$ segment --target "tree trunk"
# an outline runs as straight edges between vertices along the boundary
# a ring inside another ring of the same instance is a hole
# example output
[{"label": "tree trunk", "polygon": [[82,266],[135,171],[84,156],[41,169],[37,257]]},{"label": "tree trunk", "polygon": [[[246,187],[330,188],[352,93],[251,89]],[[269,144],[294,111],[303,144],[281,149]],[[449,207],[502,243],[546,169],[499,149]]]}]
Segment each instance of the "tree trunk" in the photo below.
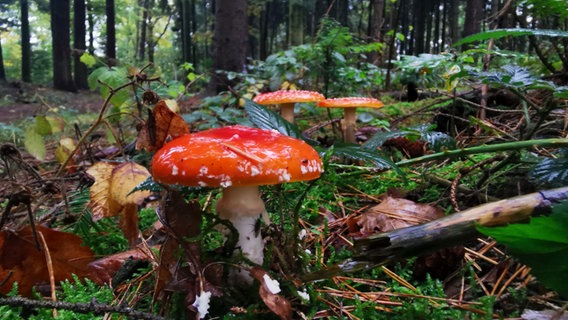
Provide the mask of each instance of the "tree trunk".
[{"label": "tree trunk", "polygon": [[303,0],[289,0],[289,11],[288,17],[289,21],[288,36],[288,46],[294,46],[301,45],[303,42],[304,18],[304,13]]},{"label": "tree trunk", "polygon": [[1,40],[0,43],[0,83],[6,82],[7,81],[4,64],[3,58]]},{"label": "tree trunk", "polygon": [[88,89],[88,70],[86,65],[80,61],[80,57],[86,50],[86,7],[85,0],[74,0],[74,18],[73,39],[74,51],[73,49],[74,63],[74,78],[75,84],[78,89]]},{"label": "tree trunk", "polygon": [[71,69],[70,27],[70,0],[50,0],[51,23],[53,68],[53,84],[55,89],[75,92],[76,88],[73,79]]},{"label": "tree trunk", "polygon": [[449,37],[450,41],[449,44],[452,45],[457,42],[459,38],[458,31],[459,9],[459,1],[449,0],[446,2],[449,7],[448,27],[449,33]]},{"label": "tree trunk", "polygon": [[[465,37],[474,34],[481,32],[481,25],[483,18],[483,12],[484,0],[468,0],[466,6],[464,26],[463,32],[462,36]],[[468,48],[466,45],[464,49]]]},{"label": "tree trunk", "polygon": [[106,44],[105,48],[106,50],[105,54],[106,54],[107,63],[112,66],[116,64],[116,41],[115,18],[115,0],[105,0],[106,24]]},{"label": "tree trunk", "polygon": [[419,54],[425,52],[425,46],[426,24],[426,16],[425,12],[426,8],[426,2],[418,0],[420,1],[416,1],[413,9],[414,11],[414,22],[415,20],[414,28],[415,32],[413,41],[414,39],[415,46],[412,54]]},{"label": "tree trunk", "polygon": [[[371,0],[369,4],[369,14],[368,35],[367,33],[369,43],[378,42],[383,42],[383,36],[381,30],[384,22],[384,18],[385,0]],[[377,63],[380,58],[379,52],[370,52],[368,56],[371,63]]]},{"label": "tree trunk", "polygon": [[147,30],[148,18],[149,4],[149,0],[144,0],[142,6],[142,17],[139,25],[140,33],[138,43],[139,46],[138,51],[138,59],[140,60],[144,60],[145,55],[145,51],[147,39]]},{"label": "tree trunk", "polygon": [[223,72],[228,71],[243,72],[245,65],[248,35],[247,12],[247,4],[246,0],[215,0],[215,24],[213,44],[213,71],[210,82],[208,86],[208,94],[214,94],[226,90],[231,84]]},{"label": "tree trunk", "polygon": [[30,32],[29,20],[28,15],[29,11],[28,0],[20,0],[21,22],[21,53],[22,57],[21,68],[21,73],[22,81],[28,83],[32,81],[31,76],[31,55]]},{"label": "tree trunk", "polygon": [[89,2],[93,0],[86,0],[87,8],[87,15],[88,29],[89,41],[88,50],[89,54],[93,55],[95,50],[94,45],[94,30],[95,24],[94,20],[95,20],[93,12],[93,8],[91,2]]}]

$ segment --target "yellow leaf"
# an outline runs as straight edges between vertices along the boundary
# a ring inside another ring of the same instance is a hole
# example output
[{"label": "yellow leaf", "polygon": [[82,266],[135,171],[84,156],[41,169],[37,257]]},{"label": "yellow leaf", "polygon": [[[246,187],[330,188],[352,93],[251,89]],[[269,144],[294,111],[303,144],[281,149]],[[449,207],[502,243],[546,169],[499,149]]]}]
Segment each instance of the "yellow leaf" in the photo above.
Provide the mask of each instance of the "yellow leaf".
[{"label": "yellow leaf", "polygon": [[46,155],[46,149],[45,144],[41,135],[37,133],[35,127],[29,127],[26,131],[24,139],[24,144],[26,149],[31,155],[40,160],[44,160]]},{"label": "yellow leaf", "polygon": [[59,144],[56,150],[56,159],[57,159],[59,163],[63,164],[68,157],[75,148],[75,143],[73,139],[69,138],[64,138],[59,141]]},{"label": "yellow leaf", "polygon": [[147,179],[151,175],[146,168],[134,162],[127,162],[119,165],[113,169],[111,181],[111,193],[112,197],[117,204],[124,206],[131,204],[139,205],[151,194],[148,190],[132,192],[136,187]]},{"label": "yellow leaf", "polygon": [[52,133],[56,133],[61,132],[63,131],[65,127],[65,123],[64,119],[58,116],[55,116],[51,115],[45,117],[47,121],[50,125]]},{"label": "yellow leaf", "polygon": [[176,113],[180,111],[179,107],[176,100],[170,99],[165,99],[164,101],[166,105],[172,112]]},{"label": "yellow leaf", "polygon": [[97,221],[105,217],[117,215],[119,210],[119,205],[115,203],[111,196],[111,183],[112,171],[118,165],[105,162],[98,162],[85,171],[94,178],[95,182],[90,189],[90,195],[89,208],[91,209],[93,221]]}]

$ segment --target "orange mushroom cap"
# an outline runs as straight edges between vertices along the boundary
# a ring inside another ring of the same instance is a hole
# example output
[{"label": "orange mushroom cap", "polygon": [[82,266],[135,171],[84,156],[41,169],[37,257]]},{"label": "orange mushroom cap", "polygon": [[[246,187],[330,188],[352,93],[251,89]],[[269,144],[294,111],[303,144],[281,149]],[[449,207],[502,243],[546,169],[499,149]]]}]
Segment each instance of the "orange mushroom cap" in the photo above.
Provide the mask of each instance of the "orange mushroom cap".
[{"label": "orange mushroom cap", "polygon": [[272,92],[262,93],[256,96],[253,100],[256,103],[265,105],[270,104],[292,103],[299,102],[313,102],[323,100],[326,98],[320,93],[314,91],[300,90],[280,90]]},{"label": "orange mushroom cap", "polygon": [[246,127],[239,125],[212,129],[182,136],[170,141],[155,154],[152,160],[151,171],[154,180],[161,183],[191,186],[220,186],[225,187],[238,186],[266,185],[287,182],[310,180],[320,177],[322,170],[322,162],[317,152],[304,141],[283,135],[275,131]]},{"label": "orange mushroom cap", "polygon": [[318,107],[341,108],[361,107],[374,108],[379,108],[385,105],[379,100],[374,98],[358,97],[343,97],[341,98],[329,98],[318,102]]}]

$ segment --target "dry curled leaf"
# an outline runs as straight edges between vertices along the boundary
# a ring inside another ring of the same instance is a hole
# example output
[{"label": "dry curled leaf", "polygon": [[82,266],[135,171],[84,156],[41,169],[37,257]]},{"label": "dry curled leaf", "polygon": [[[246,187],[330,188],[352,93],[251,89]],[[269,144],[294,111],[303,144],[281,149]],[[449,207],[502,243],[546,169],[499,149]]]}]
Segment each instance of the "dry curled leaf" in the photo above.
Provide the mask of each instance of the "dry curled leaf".
[{"label": "dry curled leaf", "polygon": [[177,114],[170,108],[165,100],[160,100],[155,106],[153,110],[149,115],[148,119],[139,132],[136,144],[136,149],[140,150],[144,149],[150,152],[157,151],[167,142],[168,138],[175,138],[185,134],[189,133],[189,128],[181,116]]},{"label": "dry curled leaf", "polygon": [[99,162],[90,167],[86,172],[95,179],[95,183],[91,186],[89,208],[91,209],[94,222],[105,217],[120,216],[120,225],[121,229],[130,243],[131,247],[135,244],[138,234],[138,207],[151,193],[147,190],[131,191],[148,178],[150,174],[146,168],[134,162],[127,162],[118,164],[114,163]]},{"label": "dry curled leaf", "polygon": [[357,223],[361,228],[360,233],[364,235],[380,232],[385,232],[397,229],[427,222],[439,218],[443,216],[443,212],[439,209],[430,205],[417,203],[403,198],[395,198],[388,196],[381,203],[366,210],[359,218]]}]

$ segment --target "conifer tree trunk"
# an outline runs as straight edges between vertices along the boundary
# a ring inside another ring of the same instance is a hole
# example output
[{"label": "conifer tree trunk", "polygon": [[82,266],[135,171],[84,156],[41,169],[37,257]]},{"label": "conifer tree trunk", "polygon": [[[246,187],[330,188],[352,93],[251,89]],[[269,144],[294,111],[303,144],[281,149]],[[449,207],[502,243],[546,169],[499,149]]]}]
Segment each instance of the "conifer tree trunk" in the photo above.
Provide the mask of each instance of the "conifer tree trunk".
[{"label": "conifer tree trunk", "polygon": [[21,65],[21,81],[30,83],[32,81],[31,76],[31,55],[30,32],[29,20],[28,15],[29,11],[28,0],[20,0],[21,30],[21,55],[22,60]]},{"label": "conifer tree trunk", "polygon": [[73,0],[74,16],[73,39],[73,44],[74,48],[73,52],[74,62],[74,79],[77,89],[88,89],[88,70],[86,65],[80,61],[80,57],[86,50],[86,5],[85,0]]},{"label": "conifer tree trunk", "polygon": [[108,64],[112,66],[116,64],[116,40],[115,17],[115,0],[105,0],[106,24],[106,40],[105,53]]},{"label": "conifer tree trunk", "polygon": [[52,40],[53,74],[53,84],[55,89],[75,92],[76,90],[75,84],[73,80],[71,69],[70,27],[70,0],[51,0],[50,3]]}]

